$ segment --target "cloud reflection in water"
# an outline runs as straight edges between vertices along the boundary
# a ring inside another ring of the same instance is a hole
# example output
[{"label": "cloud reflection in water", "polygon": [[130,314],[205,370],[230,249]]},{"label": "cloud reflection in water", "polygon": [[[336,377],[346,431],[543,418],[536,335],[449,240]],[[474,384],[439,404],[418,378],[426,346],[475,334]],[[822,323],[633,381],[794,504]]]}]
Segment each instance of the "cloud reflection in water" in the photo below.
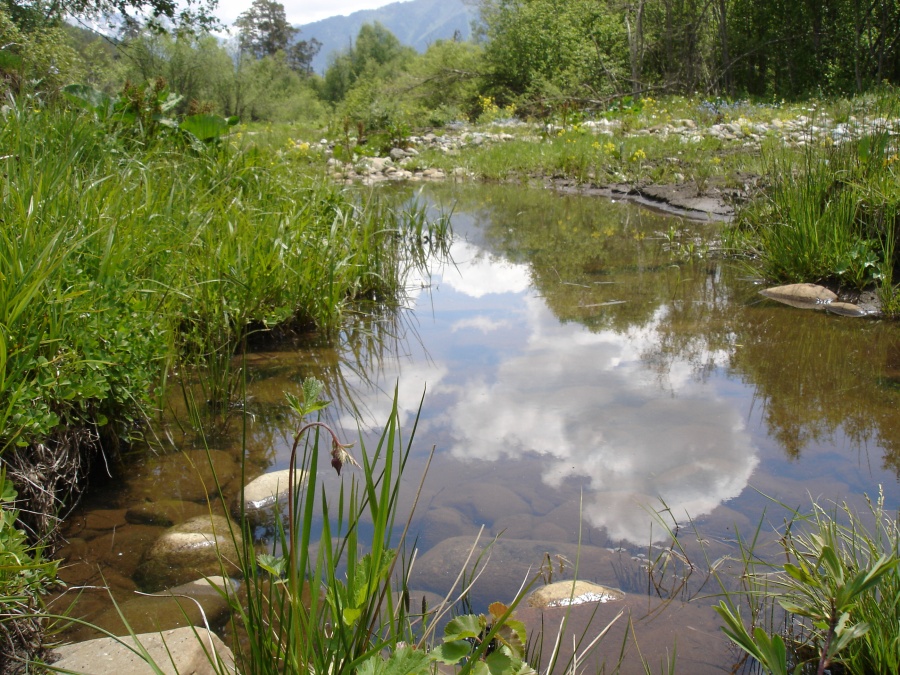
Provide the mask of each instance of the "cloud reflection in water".
[{"label": "cloud reflection in water", "polygon": [[[456,459],[501,462],[536,456],[543,457],[542,480],[552,488],[575,497],[585,487],[584,516],[592,525],[605,528],[612,539],[646,545],[651,529],[651,511],[660,507],[662,498],[676,517],[699,517],[742,492],[759,460],[738,411],[707,382],[696,381],[690,362],[674,360],[663,377],[643,357],[659,343],[659,328],[667,310],[662,306],[647,324],[621,333],[609,330],[592,333],[578,323],[561,324],[530,286],[529,267],[492,257],[466,242],[456,242],[452,255],[457,264],[441,270],[432,277],[433,296],[420,299],[420,333],[430,358],[421,363],[397,364],[397,375],[404,390],[401,402],[418,403],[413,391],[427,383],[429,398],[443,400],[444,409],[427,414],[423,431],[440,428],[451,440],[450,452]],[[483,361],[477,366],[465,361],[474,353]],[[725,354],[712,355],[724,364]],[[378,405],[369,404],[378,419]]]}]

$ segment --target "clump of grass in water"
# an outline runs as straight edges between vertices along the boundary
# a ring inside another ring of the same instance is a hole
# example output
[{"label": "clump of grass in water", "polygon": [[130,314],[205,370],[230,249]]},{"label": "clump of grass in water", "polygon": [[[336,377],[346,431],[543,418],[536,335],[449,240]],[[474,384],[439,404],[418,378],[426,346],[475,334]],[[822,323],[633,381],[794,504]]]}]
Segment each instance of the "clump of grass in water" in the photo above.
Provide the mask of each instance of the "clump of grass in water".
[{"label": "clump of grass in water", "polygon": [[[767,172],[773,181],[766,197],[743,210],[740,220],[741,233],[729,235],[735,244],[748,233],[752,248],[761,261],[763,275],[776,282],[833,281],[858,290],[877,284],[887,313],[895,313],[893,271],[897,264],[896,253],[897,224],[900,219],[900,183],[896,180],[898,145],[886,129],[875,129],[861,138],[828,147],[808,146],[798,164],[795,153],[784,150],[772,158]],[[741,245],[747,247],[746,238]]]},{"label": "clump of grass in water", "polygon": [[[298,470],[305,479],[289,496],[287,530],[278,522],[277,535],[283,555],[257,554],[251,542],[244,547],[242,566],[247,583],[247,603],[233,602],[236,632],[247,637],[235,644],[236,657],[242,673],[320,673],[431,672],[436,660],[453,665],[464,661],[463,672],[474,669],[475,664],[502,665],[501,672],[532,672],[524,664],[525,627],[512,618],[513,606],[493,605],[490,617],[459,616],[447,625],[442,646],[425,650],[425,641],[438,622],[424,605],[418,613],[409,606],[408,580],[412,561],[402,554],[409,519],[397,544],[393,547],[400,480],[410,452],[416,426],[404,447],[400,434],[396,392],[391,414],[376,447],[369,451],[361,442],[362,478],[351,475],[349,486],[342,481],[337,497],[337,510],[320,485],[318,473],[320,431],[331,443],[331,465],[340,473],[345,463],[359,466],[328,425],[304,418],[327,405],[318,400],[324,385],[310,378],[303,384],[303,400],[292,397],[288,401],[300,421],[292,449],[291,466],[299,459]],[[371,521],[372,536],[361,541],[358,528],[364,518]],[[317,548],[313,540],[317,527],[321,532]],[[252,541],[247,531],[243,540]]]},{"label": "clump of grass in water", "polygon": [[[897,553],[900,548],[900,526],[896,517],[885,510],[881,493],[876,502],[869,502],[869,513],[861,517],[844,504],[830,512],[814,502],[811,514],[792,513],[780,541],[787,562],[780,566],[761,562],[750,545],[742,544],[742,556],[745,569],[746,597],[754,620],[749,630],[743,625],[738,608],[742,598],[734,592],[725,592],[726,598],[715,608],[725,622],[724,629],[728,637],[767,671],[777,675],[808,672],[811,667],[820,675],[838,663],[849,673],[888,673],[900,670],[900,642],[897,638],[897,626],[900,621],[900,576]],[[776,603],[787,614],[785,629],[780,629],[775,609]]]}]

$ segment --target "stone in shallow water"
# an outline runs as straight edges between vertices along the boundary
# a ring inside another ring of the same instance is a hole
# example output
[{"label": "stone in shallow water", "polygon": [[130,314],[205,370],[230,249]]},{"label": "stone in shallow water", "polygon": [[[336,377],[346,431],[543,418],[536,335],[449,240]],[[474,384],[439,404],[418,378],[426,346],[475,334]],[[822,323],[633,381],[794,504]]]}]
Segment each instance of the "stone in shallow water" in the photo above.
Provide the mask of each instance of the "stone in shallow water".
[{"label": "stone in shallow water", "polygon": [[[254,479],[244,487],[243,515],[254,525],[272,525],[279,505],[286,506],[288,502],[290,470],[287,469],[264,474]],[[232,505],[232,515],[236,518],[240,518],[243,512],[239,494]],[[306,476],[304,471],[296,471],[294,477],[295,489],[304,483]]]},{"label": "stone in shallow water", "polygon": [[851,303],[841,302],[832,302],[825,307],[828,312],[850,317],[863,317],[869,314],[867,310]]},{"label": "stone in shallow water", "polygon": [[436,495],[432,502],[434,507],[452,507],[476,524],[489,524],[506,516],[531,512],[529,506],[521,497],[508,487],[497,484],[486,485],[482,483],[474,484],[469,483],[455,486],[453,490],[447,490]]},{"label": "stone in shallow water", "polygon": [[[480,574],[469,594],[473,604],[486,604],[494,601],[511,602],[523,583],[531,581],[549,561],[553,568],[553,577],[573,576],[575,560],[579,560],[579,576],[594,579],[607,586],[618,585],[615,566],[620,560],[620,555],[595,546],[574,544],[559,542],[507,539],[499,538],[484,555],[478,565]],[[439,594],[446,594],[462,569],[466,568],[471,579],[472,566],[490,542],[489,537],[483,537],[470,558],[470,553],[475,537],[461,536],[443,541],[419,558],[414,565],[412,584]]]},{"label": "stone in shallow water", "polygon": [[99,566],[104,569],[111,568],[129,576],[134,573],[146,553],[164,530],[160,527],[126,524],[120,528],[88,541],[83,553],[83,559],[95,567]]},{"label": "stone in shallow water", "polygon": [[136,468],[133,475],[127,479],[126,495],[131,503],[169,499],[177,499],[187,501],[202,502],[218,493],[217,482],[224,494],[230,492],[230,487],[240,477],[240,465],[231,455],[223,451],[215,450],[194,450],[157,456],[151,458]]},{"label": "stone in shallow water", "polygon": [[563,581],[549,584],[534,591],[528,598],[528,605],[532,607],[549,608],[600,602],[603,603],[619,601],[624,599],[624,593],[618,590],[583,581]]},{"label": "stone in shallow water", "polygon": [[827,288],[811,283],[802,283],[775,287],[759,291],[763,296],[791,306],[803,309],[820,309],[838,300],[838,296]]},{"label": "stone in shallow water", "polygon": [[200,576],[215,576],[224,573],[229,576],[238,574],[238,552],[242,547],[240,528],[225,517],[213,515],[193,518],[167,530],[157,539],[136,571],[134,578],[141,588],[150,592],[185,583]]},{"label": "stone in shallow water", "polygon": [[567,663],[576,644],[579,652],[610,623],[610,629],[593,652],[579,659],[579,672],[586,673],[608,671],[621,655],[622,661],[616,671],[624,673],[642,673],[646,670],[641,658],[652,664],[667,663],[675,654],[678,672],[696,675],[729,672],[733,664],[727,638],[721,630],[719,619],[707,603],[684,604],[675,600],[663,600],[645,595],[625,594],[622,600],[609,603],[587,603],[582,605],[541,608],[519,605],[515,617],[525,623],[529,633],[529,646],[545,657],[539,672],[545,672],[548,657],[558,639],[560,655],[557,663]]},{"label": "stone in shallow water", "polygon": [[472,535],[477,534],[479,528],[455,509],[448,507],[437,507],[427,511],[418,526],[416,539],[418,548],[422,551],[426,551],[445,539],[467,534]]},{"label": "stone in shallow water", "polygon": [[[166,590],[154,595],[136,595],[114,607],[108,607],[95,616],[87,617],[91,625],[118,636],[155,631],[160,631],[192,625],[203,626],[205,622],[212,628],[217,629],[223,626],[228,616],[229,604],[220,591],[225,591],[230,581],[219,575],[205,579],[200,579]],[[67,636],[74,641],[93,638],[98,635],[95,629],[82,626]]]},{"label": "stone in shallow water", "polygon": [[205,504],[174,499],[166,499],[158,501],[142,503],[129,508],[126,514],[126,520],[130,523],[165,526],[172,526],[194,517],[201,516],[209,512],[209,507]]},{"label": "stone in shallow water", "polygon": [[[135,652],[135,640],[145,649],[164,675],[186,674],[195,675],[215,675],[219,673],[234,673],[233,654],[218,636],[204,629],[187,627],[159,633],[148,633],[120,639],[104,638],[58,647],[54,652],[61,658],[54,663],[54,668],[70,672],[94,675],[149,675],[155,671]],[[221,668],[217,668],[209,662],[213,653],[220,660]]]}]

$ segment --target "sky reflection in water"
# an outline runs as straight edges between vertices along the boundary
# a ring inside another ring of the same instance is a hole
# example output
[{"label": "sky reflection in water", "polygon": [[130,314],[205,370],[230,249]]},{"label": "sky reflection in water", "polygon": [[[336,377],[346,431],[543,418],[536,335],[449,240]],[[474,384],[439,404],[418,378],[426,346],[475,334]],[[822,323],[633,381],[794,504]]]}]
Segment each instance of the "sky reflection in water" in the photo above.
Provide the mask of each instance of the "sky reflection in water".
[{"label": "sky reflection in water", "polygon": [[[438,447],[457,459],[506,463],[539,456],[543,483],[561,492],[576,495],[585,487],[584,516],[593,526],[606,528],[611,539],[646,545],[655,511],[663,499],[677,517],[705,515],[721,503],[741,494],[759,460],[740,413],[709,384],[694,379],[692,364],[673,360],[663,381],[641,356],[659,342],[658,326],[667,309],[658,307],[649,323],[624,332],[609,330],[592,332],[576,322],[561,324],[531,285],[529,266],[509,262],[469,242],[457,240],[450,251],[454,263],[435,270],[429,281],[432,291],[413,294],[419,337],[428,354],[414,352],[409,360],[385,367],[381,382],[399,381],[401,403],[416,403],[423,387],[427,386],[426,407],[430,398],[442,401],[443,410],[427,414],[419,435],[448,439],[448,447]],[[361,395],[373,425],[387,416],[389,401],[381,392]],[[711,355],[724,364],[727,353]],[[341,423],[352,426],[352,417],[346,416]]]}]

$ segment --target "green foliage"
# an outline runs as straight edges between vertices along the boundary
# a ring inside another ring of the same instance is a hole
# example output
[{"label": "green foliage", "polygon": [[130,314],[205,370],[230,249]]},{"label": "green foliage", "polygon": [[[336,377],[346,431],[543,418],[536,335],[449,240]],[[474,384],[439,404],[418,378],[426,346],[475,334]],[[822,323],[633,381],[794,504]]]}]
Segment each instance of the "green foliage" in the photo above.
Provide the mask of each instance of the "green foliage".
[{"label": "green foliage", "polygon": [[25,532],[17,527],[18,512],[15,508],[16,493],[4,472],[0,469],[0,662],[5,666],[20,658],[26,657],[34,645],[29,643],[32,639],[39,643],[40,625],[34,615],[40,608],[40,597],[56,584],[56,572],[58,563],[45,561],[42,557],[42,551],[29,545]]},{"label": "green foliage", "polygon": [[896,258],[896,241],[900,219],[900,199],[894,158],[899,150],[884,131],[833,148],[813,148],[806,150],[797,167],[792,156],[784,153],[773,161],[769,170],[772,183],[765,199],[742,212],[741,227],[749,234],[762,263],[764,276],[775,281],[796,282],[831,280],[860,289],[878,282],[889,305],[892,289],[893,271],[899,262]]},{"label": "green foliage", "polygon": [[724,631],[731,640],[774,675],[786,675],[791,662],[795,674],[802,673],[806,662],[815,662],[819,674],[834,663],[840,662],[852,673],[890,672],[900,659],[900,641],[896,640],[896,628],[900,615],[894,595],[900,576],[896,552],[900,537],[897,521],[886,513],[882,495],[877,502],[869,505],[876,529],[868,530],[861,519],[845,505],[838,511],[829,513],[816,503],[810,516],[795,513],[781,541],[787,561],[777,572],[755,570],[764,563],[754,562],[753,551],[744,551],[745,564],[751,565],[749,593],[778,603],[796,625],[789,632],[790,645],[771,627],[756,626],[750,631],[744,626],[731,594],[714,609],[725,621]]},{"label": "green foliage", "polygon": [[487,27],[487,43],[485,49],[485,77],[484,94],[493,96],[503,105],[522,95],[539,102],[546,98],[580,97],[586,89],[593,98],[617,90],[625,71],[623,57],[627,54],[624,25],[608,5],[589,1],[563,2],[556,0],[539,0],[523,3],[506,0],[493,0],[482,5],[482,18]]},{"label": "green foliage", "polygon": [[15,21],[15,16],[4,6],[0,6],[0,94],[27,95],[36,99],[53,98],[63,84],[79,77],[82,69],[82,64],[76,52],[68,42],[65,31],[57,26],[41,23],[35,26],[29,26]]},{"label": "green foliage", "polygon": [[[512,617],[512,608],[497,602],[490,606],[489,615],[457,616],[445,626],[442,644],[431,649],[427,639],[446,606],[411,612],[407,584],[410,561],[403,553],[407,524],[398,540],[395,535],[400,480],[415,436],[401,442],[396,389],[392,411],[376,447],[367,449],[361,437],[362,475],[343,479],[337,494],[329,491],[319,475],[321,433],[331,444],[332,466],[340,456],[359,467],[326,423],[305,420],[328,405],[319,399],[324,385],[309,378],[303,382],[302,399],[289,395],[288,402],[298,419],[290,464],[304,480],[288,497],[286,528],[277,522],[278,547],[271,553],[256,554],[247,531],[242,566],[247,583],[247,602],[231,597],[237,631],[245,632],[248,640],[235,644],[237,658],[243,673],[352,672],[380,675],[422,675],[433,672],[436,662],[461,666],[461,672],[491,673],[507,675],[535,673],[525,662],[526,626]],[[372,535],[361,538],[361,523],[367,523]],[[322,533],[315,550],[311,544],[318,531]]]},{"label": "green foliage", "polygon": [[525,625],[512,617],[512,609],[501,603],[492,603],[489,608],[489,615],[463,615],[455,617],[445,626],[442,644],[434,648],[431,653],[435,660],[448,665],[465,665],[464,672],[484,673],[531,674],[536,673],[525,661],[527,635]]},{"label": "green foliage", "polygon": [[[305,165],[282,160],[281,149],[206,148],[198,139],[196,152],[183,153],[183,130],[162,125],[166,132],[152,147],[133,143],[130,127],[102,126],[94,115],[25,111],[10,112],[0,133],[0,143],[9,153],[2,162],[7,177],[0,195],[5,223],[0,240],[0,450],[42,440],[63,424],[97,426],[113,423],[117,435],[128,437],[144,410],[149,410],[154,388],[174,361],[222,366],[222,379],[211,375],[209,400],[227,400],[231,394],[224,368],[249,333],[293,321],[313,322],[328,330],[337,326],[343,305],[361,297],[394,297],[405,249],[414,240],[396,235],[413,222],[416,215],[380,200],[362,201],[296,171]],[[207,130],[202,118],[187,118],[186,129],[208,139],[225,128],[219,119]],[[80,90],[88,104],[109,105],[102,96]]]},{"label": "green foliage", "polygon": [[[381,86],[407,68],[408,64],[415,56],[414,50],[401,45],[398,39],[383,26],[377,23],[363,25],[353,45],[337,55],[325,73],[322,89],[323,99],[333,103],[339,103],[349,96],[355,85],[366,87],[366,93],[357,93],[357,98],[370,103],[374,100],[374,95]],[[356,102],[355,107],[360,108],[361,104]]]},{"label": "green foliage", "polygon": [[285,52],[295,36],[299,31],[288,23],[283,5],[275,0],[254,0],[249,9],[242,13],[234,23],[239,30],[240,49],[257,59],[276,54],[279,51]]}]

